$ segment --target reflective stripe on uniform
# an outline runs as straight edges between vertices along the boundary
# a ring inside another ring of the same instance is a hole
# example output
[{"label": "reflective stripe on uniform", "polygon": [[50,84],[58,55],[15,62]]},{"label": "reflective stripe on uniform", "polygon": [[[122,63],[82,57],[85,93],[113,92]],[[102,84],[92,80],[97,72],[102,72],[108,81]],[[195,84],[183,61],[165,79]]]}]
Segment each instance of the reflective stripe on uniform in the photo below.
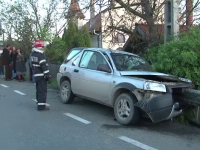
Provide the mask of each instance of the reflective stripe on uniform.
[{"label": "reflective stripe on uniform", "polygon": [[34,64],[31,65],[34,67],[40,67],[40,65]]},{"label": "reflective stripe on uniform", "polygon": [[49,70],[47,70],[43,72],[45,74],[49,72]]},{"label": "reflective stripe on uniform", "polygon": [[44,59],[40,61],[39,64],[44,63],[42,62],[46,62],[46,60]]},{"label": "reflective stripe on uniform", "polygon": [[40,76],[44,76],[43,72],[42,74],[34,74],[34,77]]},{"label": "reflective stripe on uniform", "polygon": [[45,105],[46,107],[46,103],[39,103],[36,105]]}]

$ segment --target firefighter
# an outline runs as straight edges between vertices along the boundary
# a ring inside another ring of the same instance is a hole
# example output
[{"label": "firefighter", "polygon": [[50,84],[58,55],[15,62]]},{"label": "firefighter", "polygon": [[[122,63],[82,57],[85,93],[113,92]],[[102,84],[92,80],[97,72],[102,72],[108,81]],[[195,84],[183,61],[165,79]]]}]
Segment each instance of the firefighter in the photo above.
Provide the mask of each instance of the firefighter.
[{"label": "firefighter", "polygon": [[36,94],[37,106],[37,110],[45,110],[50,108],[46,108],[47,89],[47,83],[50,79],[51,76],[49,72],[48,65],[45,58],[44,53],[44,42],[40,40],[36,40],[33,45],[32,53],[31,58],[31,62],[33,70],[34,76],[36,83]]}]

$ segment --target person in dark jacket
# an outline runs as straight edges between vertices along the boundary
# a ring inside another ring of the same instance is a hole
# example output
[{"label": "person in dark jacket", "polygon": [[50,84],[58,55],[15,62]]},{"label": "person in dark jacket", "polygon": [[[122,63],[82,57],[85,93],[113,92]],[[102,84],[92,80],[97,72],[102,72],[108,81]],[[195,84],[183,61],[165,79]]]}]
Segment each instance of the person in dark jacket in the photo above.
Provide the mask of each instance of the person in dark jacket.
[{"label": "person in dark jacket", "polygon": [[2,64],[5,65],[5,80],[7,81],[12,80],[11,75],[11,65],[10,50],[10,44],[9,44],[5,47],[7,48],[4,48],[1,56],[2,60]]},{"label": "person in dark jacket", "polygon": [[16,69],[17,75],[19,82],[24,81],[25,81],[26,67],[25,63],[26,63],[25,57],[21,54],[21,51],[19,47],[17,50],[17,52],[18,54],[16,58]]},{"label": "person in dark jacket", "polygon": [[13,66],[14,78],[17,79],[18,79],[16,73],[17,73],[16,70],[16,62],[17,56],[18,54],[16,50],[13,55]]},{"label": "person in dark jacket", "polygon": [[18,53],[17,52],[14,46],[12,47],[12,51],[10,55],[12,62],[12,68],[11,66],[12,72],[12,77],[16,79],[17,79],[16,70],[16,58]]},{"label": "person in dark jacket", "polygon": [[37,110],[45,110],[46,108],[47,89],[47,80],[48,82],[51,76],[49,72],[48,65],[45,58],[44,53],[44,42],[40,40],[36,40],[33,47],[32,52],[33,52],[31,56],[31,62],[34,74],[34,76],[36,83],[36,92],[37,106]]}]

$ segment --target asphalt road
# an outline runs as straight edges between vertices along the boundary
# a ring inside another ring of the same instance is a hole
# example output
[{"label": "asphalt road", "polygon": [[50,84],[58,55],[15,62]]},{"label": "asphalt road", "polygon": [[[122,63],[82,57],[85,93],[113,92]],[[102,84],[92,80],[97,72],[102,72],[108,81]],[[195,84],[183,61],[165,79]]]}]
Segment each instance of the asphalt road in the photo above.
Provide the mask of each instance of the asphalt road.
[{"label": "asphalt road", "polygon": [[200,129],[189,125],[184,125],[174,121],[167,121],[155,124],[151,123],[151,121],[147,119],[142,119],[138,125],[130,126],[123,126],[116,122],[111,108],[82,99],[76,99],[73,104],[68,105],[62,104],[59,100],[59,95],[58,91],[48,89],[48,98],[47,103],[51,106],[49,111],[38,112],[36,109],[35,94],[35,86],[31,83],[27,82],[7,81],[0,79],[0,150],[67,150],[136,150],[157,150],[200,150]]}]

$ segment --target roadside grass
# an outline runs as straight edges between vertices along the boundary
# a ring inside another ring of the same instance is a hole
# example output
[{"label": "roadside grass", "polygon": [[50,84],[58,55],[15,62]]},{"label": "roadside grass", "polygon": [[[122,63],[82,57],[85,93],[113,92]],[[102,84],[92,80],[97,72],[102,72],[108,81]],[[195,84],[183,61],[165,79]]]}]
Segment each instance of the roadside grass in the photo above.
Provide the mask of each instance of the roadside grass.
[{"label": "roadside grass", "polygon": [[25,80],[28,81],[29,81],[29,75],[27,73],[25,76]]},{"label": "roadside grass", "polygon": [[176,120],[181,123],[185,124],[189,124],[189,121],[194,121],[195,119],[195,112],[194,107],[190,106],[191,107],[188,107],[186,111],[185,111],[180,115],[176,117],[175,116],[175,120]]},{"label": "roadside grass", "polygon": [[50,87],[50,88],[58,90],[59,88],[58,83],[57,85],[57,80],[56,79],[52,79],[51,82],[48,82],[48,87]]}]

